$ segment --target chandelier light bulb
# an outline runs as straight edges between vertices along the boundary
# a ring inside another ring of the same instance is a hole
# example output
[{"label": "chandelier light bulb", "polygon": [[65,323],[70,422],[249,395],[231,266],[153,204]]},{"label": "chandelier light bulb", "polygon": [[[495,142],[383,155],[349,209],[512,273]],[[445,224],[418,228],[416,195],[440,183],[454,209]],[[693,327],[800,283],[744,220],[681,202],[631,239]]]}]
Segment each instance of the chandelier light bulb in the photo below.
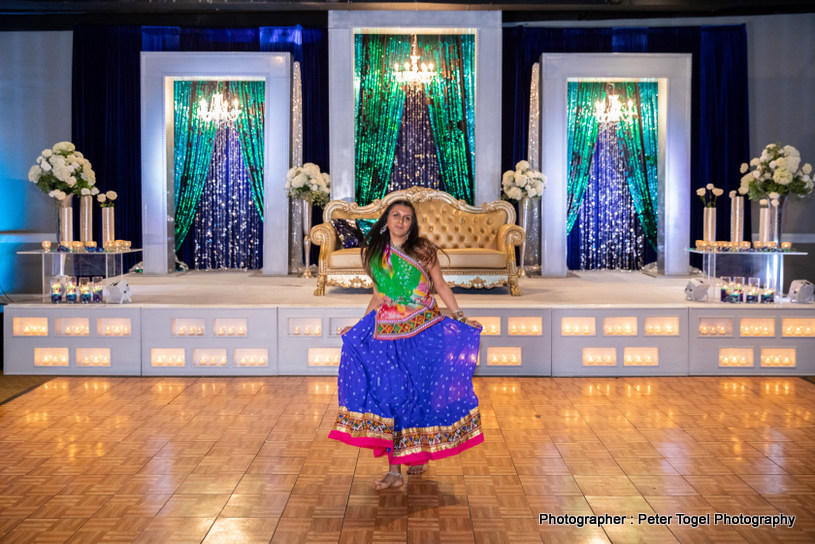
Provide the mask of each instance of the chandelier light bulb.
[{"label": "chandelier light bulb", "polygon": [[412,39],[410,59],[410,62],[404,62],[401,72],[397,64],[394,67],[394,76],[399,84],[428,84],[435,78],[437,74],[434,70],[432,63],[420,63],[421,57],[418,50],[417,37],[415,34]]},{"label": "chandelier light bulb", "polygon": [[238,118],[242,112],[237,99],[233,100],[233,106],[230,110],[228,103],[224,101],[222,92],[213,94],[209,105],[205,99],[199,100],[199,109],[198,114],[200,119],[206,123],[213,122],[220,125],[230,122],[234,122]]}]

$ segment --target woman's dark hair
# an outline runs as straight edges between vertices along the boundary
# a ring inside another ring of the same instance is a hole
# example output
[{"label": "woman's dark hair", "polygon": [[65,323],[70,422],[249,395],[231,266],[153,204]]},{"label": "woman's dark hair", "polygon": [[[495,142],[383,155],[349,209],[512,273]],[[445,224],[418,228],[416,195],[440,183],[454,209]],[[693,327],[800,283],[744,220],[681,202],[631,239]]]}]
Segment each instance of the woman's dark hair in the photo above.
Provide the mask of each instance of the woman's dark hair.
[{"label": "woman's dark hair", "polygon": [[437,247],[429,240],[419,235],[419,228],[417,214],[415,208],[411,202],[403,199],[391,202],[363,240],[361,250],[363,266],[367,274],[373,279],[370,264],[374,257],[383,253],[390,240],[390,232],[386,229],[388,216],[395,206],[404,206],[410,209],[413,217],[406,241],[401,245],[401,250],[420,263],[428,275],[427,279],[430,283],[431,293],[435,289],[429,274],[430,269],[437,260],[437,252],[447,253]]}]

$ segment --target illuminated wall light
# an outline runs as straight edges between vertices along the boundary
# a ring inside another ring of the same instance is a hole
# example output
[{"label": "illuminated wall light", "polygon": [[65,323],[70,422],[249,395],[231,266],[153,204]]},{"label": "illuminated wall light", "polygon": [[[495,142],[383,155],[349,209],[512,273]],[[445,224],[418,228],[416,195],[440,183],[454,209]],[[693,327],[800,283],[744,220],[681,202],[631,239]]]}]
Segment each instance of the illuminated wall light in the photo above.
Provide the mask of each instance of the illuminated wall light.
[{"label": "illuminated wall light", "polygon": [[487,366],[520,366],[522,363],[522,351],[520,347],[487,347]]},{"label": "illuminated wall light", "polygon": [[596,334],[596,323],[594,317],[563,317],[561,320],[561,334],[564,336],[590,336]]},{"label": "illuminated wall light", "polygon": [[317,366],[321,367],[330,366],[338,366],[340,361],[341,348],[309,348],[307,356],[308,366]]},{"label": "illuminated wall light", "polygon": [[583,366],[616,366],[616,348],[583,348],[581,360]]},{"label": "illuminated wall light", "polygon": [[771,318],[741,318],[740,325],[741,336],[748,337],[775,337],[775,319]]},{"label": "illuminated wall light", "polygon": [[34,366],[69,366],[69,357],[68,348],[34,348]]},{"label": "illuminated wall light", "polygon": [[679,336],[679,316],[652,316],[645,318],[645,335],[662,336]]},{"label": "illuminated wall light", "polygon": [[658,366],[659,364],[658,348],[654,347],[624,347],[624,366]]},{"label": "illuminated wall light", "polygon": [[[166,367],[181,367],[185,366],[185,350],[182,348],[151,348],[151,366]],[[192,360],[196,360],[194,356]]]},{"label": "illuminated wall light", "polygon": [[267,366],[268,356],[268,350],[261,348],[251,349],[253,348],[240,348],[235,350],[233,354],[235,363],[238,367],[263,367]]},{"label": "illuminated wall light", "polygon": [[782,335],[785,337],[814,337],[813,331],[815,331],[815,319],[803,318],[782,318]]},{"label": "illuminated wall light", "polygon": [[761,356],[760,358],[762,367],[769,367],[792,368],[796,367],[796,348],[763,348],[761,351]]},{"label": "illuminated wall light", "polygon": [[753,361],[753,348],[719,348],[719,367],[750,367],[754,366]]},{"label": "illuminated wall light", "polygon": [[531,336],[540,336],[542,333],[543,324],[542,317],[533,317],[508,317],[507,322],[510,333],[510,335]]},{"label": "illuminated wall light", "polygon": [[48,336],[48,318],[14,318],[12,330],[14,336]]}]

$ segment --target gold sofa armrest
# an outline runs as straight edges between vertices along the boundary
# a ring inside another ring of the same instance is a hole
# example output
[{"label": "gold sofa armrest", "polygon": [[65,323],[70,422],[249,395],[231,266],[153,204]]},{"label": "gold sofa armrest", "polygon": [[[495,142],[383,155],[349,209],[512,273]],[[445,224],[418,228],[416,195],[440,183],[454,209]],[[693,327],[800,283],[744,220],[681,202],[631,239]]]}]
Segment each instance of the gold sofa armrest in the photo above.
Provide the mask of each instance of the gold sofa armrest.
[{"label": "gold sofa armrest", "polygon": [[523,229],[517,225],[513,224],[504,224],[499,227],[497,237],[497,250],[505,252],[507,260],[507,279],[511,295],[520,297],[521,293],[518,281],[518,274],[515,259],[515,246],[519,246],[524,242],[525,233]]},{"label": "gold sofa armrest", "polygon": [[318,280],[317,287],[314,293],[315,296],[321,296],[325,294],[325,287],[327,280],[328,259],[330,254],[336,249],[337,243],[337,236],[333,227],[330,223],[323,223],[312,228],[310,235],[311,242],[320,247],[318,262]]}]

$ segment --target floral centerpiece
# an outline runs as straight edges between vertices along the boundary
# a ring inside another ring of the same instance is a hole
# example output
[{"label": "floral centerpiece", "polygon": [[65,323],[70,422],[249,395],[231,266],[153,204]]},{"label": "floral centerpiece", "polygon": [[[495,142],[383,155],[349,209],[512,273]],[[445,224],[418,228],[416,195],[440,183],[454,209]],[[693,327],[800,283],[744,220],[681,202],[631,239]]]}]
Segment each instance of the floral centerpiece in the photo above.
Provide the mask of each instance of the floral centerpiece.
[{"label": "floral centerpiece", "polygon": [[321,173],[320,169],[316,164],[310,163],[305,163],[304,165],[293,167],[288,171],[285,187],[287,195],[293,198],[303,200],[321,206],[325,205],[329,200],[331,180],[329,174],[325,173]]},{"label": "floral centerpiece", "polygon": [[81,152],[76,151],[74,144],[70,142],[59,142],[50,149],[44,149],[29,171],[28,176],[29,181],[36,184],[39,189],[58,201],[62,201],[69,195],[96,195],[100,191],[95,187],[96,177],[89,161],[85,159]]},{"label": "floral centerpiece", "polygon": [[118,196],[115,191],[111,190],[97,195],[97,200],[101,208],[114,207],[114,203]]},{"label": "floral centerpiece", "polygon": [[712,183],[708,183],[705,187],[700,188],[695,192],[700,198],[706,208],[710,208],[715,207],[717,198],[723,194],[723,189],[715,187]]},{"label": "floral centerpiece", "polygon": [[773,143],[766,146],[759,157],[752,159],[749,164],[743,163],[740,170],[743,175],[740,186],[738,190],[739,194],[746,195],[752,200],[759,200],[768,198],[772,201],[790,194],[805,196],[813,191],[812,165],[808,163],[801,165],[801,155],[795,147],[788,145],[782,147],[779,143]]},{"label": "floral centerpiece", "polygon": [[531,198],[541,197],[545,188],[546,176],[542,173],[532,169],[528,161],[522,160],[517,163],[514,171],[510,170],[503,173],[502,180],[502,185],[503,195],[505,199],[519,201],[526,197]]}]

